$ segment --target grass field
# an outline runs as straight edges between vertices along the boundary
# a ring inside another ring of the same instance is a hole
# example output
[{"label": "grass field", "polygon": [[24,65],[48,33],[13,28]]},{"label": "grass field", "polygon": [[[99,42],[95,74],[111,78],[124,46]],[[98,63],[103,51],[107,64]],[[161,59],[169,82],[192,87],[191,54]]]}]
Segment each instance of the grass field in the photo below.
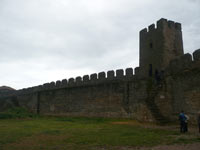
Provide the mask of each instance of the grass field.
[{"label": "grass field", "polygon": [[154,127],[147,128],[146,125],[142,124],[132,120],[124,119],[116,119],[94,118],[85,118],[50,117],[34,117],[32,118],[24,118],[0,119],[0,150],[65,150],[74,150],[107,149],[116,149],[116,147],[137,146],[152,146],[164,144],[171,144],[185,142],[189,143],[194,142],[200,142],[200,138],[193,136],[181,136],[179,132],[174,130],[154,128]]}]

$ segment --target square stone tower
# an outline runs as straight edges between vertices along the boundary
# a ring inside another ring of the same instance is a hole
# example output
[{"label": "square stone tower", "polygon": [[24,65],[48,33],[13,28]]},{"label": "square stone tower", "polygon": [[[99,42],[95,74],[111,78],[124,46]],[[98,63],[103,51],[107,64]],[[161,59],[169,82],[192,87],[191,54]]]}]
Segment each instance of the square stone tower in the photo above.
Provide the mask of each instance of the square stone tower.
[{"label": "square stone tower", "polygon": [[155,24],[150,25],[147,31],[147,28],[144,29],[140,31],[140,61],[139,63],[141,70],[144,74],[144,76],[150,76],[155,74],[155,72],[159,72],[163,70],[168,66],[170,61],[175,58],[180,56],[183,55],[183,45],[182,36],[181,25],[180,23],[176,23],[172,21],[168,21],[167,19],[160,19],[157,23],[157,27],[155,27]]}]

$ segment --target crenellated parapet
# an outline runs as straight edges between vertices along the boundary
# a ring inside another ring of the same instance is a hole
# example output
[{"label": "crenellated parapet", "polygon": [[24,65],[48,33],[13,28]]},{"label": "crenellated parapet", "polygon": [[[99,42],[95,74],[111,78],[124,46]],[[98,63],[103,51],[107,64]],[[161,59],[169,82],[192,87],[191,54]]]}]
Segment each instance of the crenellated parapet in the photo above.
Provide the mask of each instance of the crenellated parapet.
[{"label": "crenellated parapet", "polygon": [[107,83],[108,84],[114,82],[119,82],[132,80],[134,78],[133,69],[134,68],[128,68],[124,71],[123,69],[119,69],[115,71],[113,70],[107,71],[106,73],[104,72],[95,73],[90,75],[84,75],[83,77],[79,76],[75,78],[71,78],[67,79],[59,80],[55,82],[45,83],[42,85],[26,88],[18,90],[14,94],[20,95],[27,94],[36,93],[42,91],[52,90],[56,90],[64,88],[70,88],[79,87],[90,86]]},{"label": "crenellated parapet", "polygon": [[145,28],[140,31],[140,35],[145,34],[152,33],[150,32],[155,32],[155,30],[159,30],[168,29],[166,28],[178,31],[181,31],[182,29],[181,25],[180,23],[169,20],[163,18],[161,19],[158,21],[157,21],[156,25],[154,24],[149,25],[148,28]]},{"label": "crenellated parapet", "polygon": [[192,70],[196,70],[196,71],[200,70],[200,49],[197,50],[193,52],[193,58],[192,55],[188,53],[181,56],[171,61],[170,62],[170,63],[166,70],[166,74],[169,75],[184,73],[185,71]]}]

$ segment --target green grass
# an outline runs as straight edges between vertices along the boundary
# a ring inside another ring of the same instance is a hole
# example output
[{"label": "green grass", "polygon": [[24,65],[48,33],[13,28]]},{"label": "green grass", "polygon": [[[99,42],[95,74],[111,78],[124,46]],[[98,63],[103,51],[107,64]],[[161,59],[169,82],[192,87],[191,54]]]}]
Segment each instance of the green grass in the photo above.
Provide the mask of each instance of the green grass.
[{"label": "green grass", "polygon": [[47,150],[61,149],[74,150],[82,150],[99,149],[102,147],[106,147],[106,149],[115,149],[115,147],[133,146],[151,146],[163,144],[171,144],[184,142],[185,143],[196,142],[200,142],[200,138],[194,137],[189,139],[181,136],[178,131],[172,131],[164,129],[149,128],[145,128],[139,123],[133,120],[121,119],[90,118],[76,117],[40,117],[36,118],[12,119],[0,119],[0,150],[38,150],[42,149]]},{"label": "green grass", "polygon": [[0,119],[4,119],[19,118],[31,118],[38,117],[38,115],[28,112],[26,109],[19,107],[14,107],[16,108],[12,108],[4,112],[1,112],[0,115]]}]

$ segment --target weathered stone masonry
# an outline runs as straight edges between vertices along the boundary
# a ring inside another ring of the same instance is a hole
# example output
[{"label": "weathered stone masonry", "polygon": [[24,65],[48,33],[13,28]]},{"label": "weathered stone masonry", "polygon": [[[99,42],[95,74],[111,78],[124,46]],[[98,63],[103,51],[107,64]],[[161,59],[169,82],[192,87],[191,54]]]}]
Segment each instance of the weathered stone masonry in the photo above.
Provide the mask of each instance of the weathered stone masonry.
[{"label": "weathered stone masonry", "polygon": [[183,48],[181,24],[166,20],[167,19],[162,19],[157,22],[157,28],[154,24],[149,26],[148,30],[144,28],[140,33],[140,66],[135,68],[135,72],[133,75],[133,69],[129,68],[125,70],[109,71],[107,73],[103,72],[97,74],[87,75],[81,77],[66,79],[60,81],[48,83],[42,85],[16,91],[9,93],[1,93],[0,98],[0,111],[4,111],[8,108],[15,106],[20,106],[28,109],[33,112],[48,115],[82,116],[109,117],[116,117],[131,118],[146,121],[155,121],[164,122],[173,120],[177,120],[177,115],[182,109],[190,116],[192,121],[194,121],[197,113],[200,109],[200,49],[195,51],[193,55],[187,54],[183,54]]}]

